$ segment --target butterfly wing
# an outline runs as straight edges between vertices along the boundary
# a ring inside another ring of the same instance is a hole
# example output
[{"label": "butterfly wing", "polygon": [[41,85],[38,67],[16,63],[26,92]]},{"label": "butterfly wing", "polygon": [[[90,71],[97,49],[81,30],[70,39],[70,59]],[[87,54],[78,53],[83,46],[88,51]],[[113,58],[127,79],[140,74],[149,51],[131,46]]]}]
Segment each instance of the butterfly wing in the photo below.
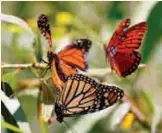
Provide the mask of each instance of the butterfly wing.
[{"label": "butterfly wing", "polygon": [[130,19],[126,19],[124,20],[120,23],[115,31],[112,36],[108,44],[108,45],[105,46],[107,51],[107,48],[108,50],[110,46],[116,46],[120,43],[118,42],[122,42],[123,38],[121,37],[124,37],[124,31],[126,31],[130,24]]},{"label": "butterfly wing", "polygon": [[127,30],[125,31],[123,36],[125,36],[121,39],[123,39],[121,44],[116,47],[120,50],[118,51],[124,51],[124,52],[138,49],[140,46],[142,41],[147,29],[147,25],[146,22],[142,22],[133,26]]},{"label": "butterfly wing", "polygon": [[68,76],[69,75],[76,74],[78,72],[76,68],[72,66],[68,65],[68,64],[61,60],[60,59],[60,63],[59,64],[61,65],[59,65],[64,74],[66,74]]},{"label": "butterfly wing", "polygon": [[65,74],[65,75],[69,75],[74,74],[77,72],[77,68],[79,68],[81,70],[85,71],[87,69],[87,65],[86,58],[88,52],[91,47],[92,42],[90,40],[86,39],[80,39],[75,41],[70,45],[69,45],[64,49],[58,53],[58,57],[60,61],[60,66],[62,70]]},{"label": "butterfly wing", "polygon": [[123,77],[127,77],[125,76],[129,75],[135,71],[136,71],[136,68],[137,70],[139,64],[140,64],[141,59],[141,55],[138,52],[134,51],[132,52],[127,52],[129,53],[121,52],[117,53],[117,55],[113,58],[111,59],[111,63],[113,64],[111,64],[113,68],[119,76]]},{"label": "butterfly wing", "polygon": [[124,96],[124,92],[120,89],[114,86],[110,86],[99,84],[94,80],[88,77],[81,74],[77,74],[69,76],[65,84],[63,91],[58,100],[55,106],[55,110],[57,117],[57,119],[60,123],[61,122],[63,121],[63,117],[70,117],[85,114],[95,112],[106,108],[110,106],[115,103],[116,103],[116,101],[120,99]]},{"label": "butterfly wing", "polygon": [[140,53],[136,51],[135,50],[139,48],[141,44],[143,38],[145,34],[147,29],[147,25],[146,22],[142,22],[133,26],[130,28],[128,28],[130,24],[130,19],[126,19],[121,22],[116,30],[113,35],[108,45],[106,46],[105,47],[106,55],[108,58],[110,62],[111,66],[111,68],[115,70],[119,76],[125,77],[129,75],[135,71],[140,63],[141,57]]}]

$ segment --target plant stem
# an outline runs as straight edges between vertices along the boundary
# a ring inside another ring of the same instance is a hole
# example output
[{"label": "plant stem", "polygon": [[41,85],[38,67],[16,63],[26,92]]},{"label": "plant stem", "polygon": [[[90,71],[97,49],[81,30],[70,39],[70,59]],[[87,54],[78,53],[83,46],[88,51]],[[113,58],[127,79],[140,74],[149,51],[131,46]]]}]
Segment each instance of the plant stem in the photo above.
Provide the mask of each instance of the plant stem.
[{"label": "plant stem", "polygon": [[14,69],[21,68],[19,69],[32,68],[30,67],[35,68],[46,68],[47,66],[47,64],[41,63],[32,63],[28,64],[2,64],[1,67],[3,69]]}]

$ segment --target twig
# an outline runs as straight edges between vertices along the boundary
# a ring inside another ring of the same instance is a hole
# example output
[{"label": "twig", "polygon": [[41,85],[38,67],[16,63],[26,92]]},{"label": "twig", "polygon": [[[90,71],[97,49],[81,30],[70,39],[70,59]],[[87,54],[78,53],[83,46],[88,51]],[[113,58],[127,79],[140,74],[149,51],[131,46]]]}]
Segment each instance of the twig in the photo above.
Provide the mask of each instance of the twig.
[{"label": "twig", "polygon": [[124,101],[129,102],[130,103],[132,107],[131,108],[132,111],[140,121],[144,122],[146,119],[144,115],[140,110],[136,104],[133,98],[131,98],[125,91]]},{"label": "twig", "polygon": [[[21,68],[19,69],[32,68],[30,67],[37,68],[46,68],[47,66],[47,64],[43,63],[35,63],[31,64],[2,64],[1,67],[3,69],[14,69]],[[111,69],[109,68],[91,68],[86,72],[79,71],[81,72],[78,72],[89,76],[90,76],[98,78],[103,77],[104,77],[108,74],[111,73]],[[145,64],[141,64],[140,63],[139,68],[142,68],[146,66]]]},{"label": "twig", "polygon": [[41,63],[32,63],[34,64],[30,63],[32,64],[2,64],[1,67],[3,69],[14,69],[21,68],[19,69],[32,68],[30,67],[37,68],[46,68],[47,66],[47,64]]},{"label": "twig", "polygon": [[[90,68],[90,70],[89,68],[87,72],[79,72],[89,76],[99,78],[103,77],[102,78],[106,76],[106,75],[111,73],[113,71],[109,68]],[[147,66],[145,64],[141,64],[140,63],[139,68],[143,68]]]}]

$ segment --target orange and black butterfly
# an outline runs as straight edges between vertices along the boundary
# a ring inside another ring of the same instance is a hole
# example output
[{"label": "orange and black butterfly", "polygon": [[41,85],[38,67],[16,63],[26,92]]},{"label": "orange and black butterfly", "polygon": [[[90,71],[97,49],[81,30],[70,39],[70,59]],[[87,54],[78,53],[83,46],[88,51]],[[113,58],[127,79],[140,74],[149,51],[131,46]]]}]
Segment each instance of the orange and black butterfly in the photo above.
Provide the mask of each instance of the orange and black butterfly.
[{"label": "orange and black butterfly", "polygon": [[56,101],[55,108],[55,112],[57,116],[57,120],[60,122],[63,122],[64,117],[71,117],[96,112],[100,110],[102,110],[112,105],[122,98],[124,96],[124,92],[120,88],[113,86],[103,85],[98,83],[94,80],[88,77],[81,74],[73,74],[75,75],[68,76],[66,82],[65,82],[63,90]]},{"label": "orange and black butterfly", "polygon": [[112,70],[115,70],[118,75],[122,77],[125,77],[129,75],[135,71],[138,67],[140,63],[141,59],[141,55],[140,53],[136,51],[140,46],[146,32],[147,28],[147,24],[146,22],[142,22],[135,25],[129,28],[128,28],[130,24],[130,19],[124,19],[119,25],[113,34],[111,38],[109,43],[105,46],[106,57],[107,57],[110,63]]},{"label": "orange and black butterfly", "polygon": [[78,73],[78,69],[83,70],[81,71],[86,71],[88,67],[86,59],[86,57],[91,47],[92,42],[88,39],[79,39],[73,42],[69,45],[63,49],[63,50],[56,54],[57,53],[52,52],[52,41],[50,28],[47,16],[43,14],[39,16],[37,23],[39,28],[41,32],[46,38],[48,41],[50,50],[49,51],[47,54],[48,59],[52,74],[52,79],[55,86],[58,92],[61,92],[62,90],[65,79],[65,76],[67,76]]}]

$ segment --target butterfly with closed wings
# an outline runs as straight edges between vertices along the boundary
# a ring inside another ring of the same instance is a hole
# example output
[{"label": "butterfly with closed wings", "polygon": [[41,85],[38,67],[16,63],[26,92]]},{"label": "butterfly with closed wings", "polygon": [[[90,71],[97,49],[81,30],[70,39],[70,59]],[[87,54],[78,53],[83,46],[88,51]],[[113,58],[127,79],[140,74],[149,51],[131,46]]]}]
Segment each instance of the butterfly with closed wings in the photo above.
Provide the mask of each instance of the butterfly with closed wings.
[{"label": "butterfly with closed wings", "polygon": [[122,98],[124,95],[124,91],[119,88],[115,86],[103,85],[98,83],[94,80],[84,75],[80,74],[73,74],[75,75],[68,76],[63,89],[62,93],[61,93],[56,101],[55,108],[55,112],[57,116],[57,119],[60,123],[63,122],[64,117],[70,117],[82,115],[99,111],[100,110],[102,110],[112,105]]},{"label": "butterfly with closed wings", "polygon": [[147,29],[147,24],[146,22],[142,22],[135,25],[129,28],[128,28],[130,24],[130,19],[124,19],[119,25],[113,34],[111,38],[109,43],[105,46],[105,50],[106,56],[108,59],[110,63],[112,71],[113,70],[115,70],[118,75],[122,77],[125,77],[133,73],[138,67],[140,63],[141,59],[141,54],[135,50],[140,47],[140,46]]},{"label": "butterfly with closed wings", "polygon": [[49,47],[50,49],[47,54],[48,59],[50,68],[51,68],[52,78],[54,84],[56,88],[59,93],[62,91],[63,85],[65,81],[65,76],[67,76],[78,73],[78,69],[83,70],[81,71],[86,71],[88,67],[86,59],[86,57],[91,47],[92,42],[88,39],[79,39],[73,42],[69,45],[68,45],[62,50],[56,54],[57,53],[52,52],[52,41],[51,32],[47,16],[43,14],[41,15],[40,15],[37,22],[38,26],[38,27],[43,35],[48,41]]}]

